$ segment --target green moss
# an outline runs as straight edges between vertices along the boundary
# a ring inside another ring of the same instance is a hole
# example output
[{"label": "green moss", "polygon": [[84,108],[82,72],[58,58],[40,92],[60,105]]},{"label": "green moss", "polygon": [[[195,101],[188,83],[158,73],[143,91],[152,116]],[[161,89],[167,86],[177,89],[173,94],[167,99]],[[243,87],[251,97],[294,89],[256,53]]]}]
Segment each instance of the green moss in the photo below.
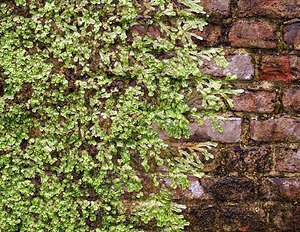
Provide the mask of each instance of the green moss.
[{"label": "green moss", "polygon": [[[206,117],[214,118],[216,111],[225,110],[225,100],[230,103],[229,96],[237,91],[231,90],[228,80],[215,80],[201,73],[200,66],[203,59],[215,59],[219,65],[227,66],[222,49],[214,48],[201,50],[195,45],[191,29],[202,30],[206,23],[201,17],[202,9],[196,1],[188,0],[173,1],[163,0],[150,1],[74,0],[57,1],[20,0],[0,2],[0,67],[4,93],[0,100],[0,209],[0,231],[140,231],[144,228],[151,228],[156,231],[181,231],[187,223],[180,213],[183,207],[171,201],[171,188],[161,186],[162,180],[169,179],[172,188],[188,186],[187,174],[201,175],[198,170],[202,167],[201,156],[211,157],[203,148],[210,147],[210,143],[199,145],[200,154],[194,151],[176,150],[161,140],[153,126],[157,124],[158,130],[166,130],[169,136],[176,138],[183,136],[190,137],[188,128],[190,120],[202,121]],[[201,94],[203,101],[203,109],[190,109],[189,100],[194,94]],[[137,26],[155,27],[161,34],[140,31],[134,32]],[[158,172],[157,166],[166,166],[168,171]]]},{"label": "green moss", "polygon": [[280,40],[278,42],[277,48],[280,50],[286,50],[287,49],[287,45],[284,41]]}]

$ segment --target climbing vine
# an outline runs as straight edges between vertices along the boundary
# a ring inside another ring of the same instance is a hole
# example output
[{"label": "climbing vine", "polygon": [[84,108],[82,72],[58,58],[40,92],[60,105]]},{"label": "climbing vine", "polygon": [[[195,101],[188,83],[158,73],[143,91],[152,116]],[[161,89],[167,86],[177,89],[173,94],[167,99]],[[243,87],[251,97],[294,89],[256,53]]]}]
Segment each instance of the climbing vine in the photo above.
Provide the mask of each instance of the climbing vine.
[{"label": "climbing vine", "polygon": [[[142,231],[146,229],[157,231],[181,231],[188,224],[181,214],[183,206],[172,201],[172,189],[188,187],[187,174],[201,176],[202,160],[212,157],[206,150],[214,143],[202,143],[191,149],[177,149],[159,138],[159,132],[164,130],[172,138],[189,137],[189,122],[196,121],[200,124],[209,117],[217,128],[216,112],[224,110],[231,104],[230,95],[239,92],[230,88],[230,78],[216,80],[200,72],[203,60],[215,60],[218,65],[225,67],[227,63],[221,48],[200,48],[197,44],[201,38],[193,30],[202,30],[205,25],[205,13],[197,0],[155,0],[151,1],[125,0],[17,0],[0,2],[0,214],[0,231]],[[190,101],[201,95],[201,107],[193,108]]]}]

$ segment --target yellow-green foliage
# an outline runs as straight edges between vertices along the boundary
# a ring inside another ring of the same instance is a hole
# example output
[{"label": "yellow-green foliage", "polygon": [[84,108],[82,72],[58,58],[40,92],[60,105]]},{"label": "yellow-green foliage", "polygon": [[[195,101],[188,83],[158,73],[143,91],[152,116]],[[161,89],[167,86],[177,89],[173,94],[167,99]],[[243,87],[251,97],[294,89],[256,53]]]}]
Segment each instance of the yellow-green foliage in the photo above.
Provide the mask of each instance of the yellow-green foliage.
[{"label": "yellow-green foliage", "polygon": [[[170,188],[187,187],[186,173],[200,175],[199,170],[202,166],[199,154],[182,150],[178,153],[160,140],[154,126],[161,130],[166,130],[171,137],[189,136],[188,124],[192,119],[200,122],[206,117],[213,117],[216,111],[225,109],[225,102],[234,91],[227,88],[228,80],[215,80],[201,73],[200,67],[204,59],[216,58],[217,63],[222,66],[227,65],[220,48],[199,49],[195,43],[199,37],[191,32],[192,28],[201,30],[205,26],[204,13],[197,1],[189,0],[170,1],[166,0],[141,1],[136,0],[17,0],[13,1],[1,1],[0,6],[0,198],[0,231],[141,231],[146,228],[156,231],[180,231],[187,223],[180,214],[183,206],[172,202],[169,188],[160,186],[163,179],[169,178]],[[196,95],[202,95],[202,109],[191,109],[188,101]],[[160,31],[161,36],[146,33],[150,25]],[[134,28],[145,27],[145,33],[140,33]],[[158,166],[164,166],[164,171],[157,171]]]}]

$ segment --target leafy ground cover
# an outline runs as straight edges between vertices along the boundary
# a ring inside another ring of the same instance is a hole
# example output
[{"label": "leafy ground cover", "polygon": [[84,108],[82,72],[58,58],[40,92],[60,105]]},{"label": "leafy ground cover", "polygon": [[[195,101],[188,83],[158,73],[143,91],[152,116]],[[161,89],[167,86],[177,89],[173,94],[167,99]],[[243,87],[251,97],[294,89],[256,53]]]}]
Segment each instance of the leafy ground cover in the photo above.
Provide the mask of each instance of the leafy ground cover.
[{"label": "leafy ground cover", "polygon": [[[192,120],[201,123],[209,116],[216,125],[215,112],[226,109],[226,105],[230,104],[229,95],[237,92],[230,89],[229,79],[215,80],[200,71],[203,60],[214,59],[219,66],[227,66],[221,48],[201,48],[196,44],[200,38],[192,29],[202,30],[205,25],[205,14],[197,1],[189,0],[170,1],[166,0],[145,1],[79,0],[17,0],[0,2],[0,166],[0,231],[140,231],[148,229],[156,231],[180,231],[188,224],[180,213],[184,207],[172,201],[172,189],[179,187],[186,188],[189,184],[185,175],[190,174],[201,176],[202,160],[211,156],[205,149],[210,143],[200,145],[194,149],[174,149],[158,137],[158,130],[165,130],[171,138],[189,137],[188,125]],[[196,96],[201,96],[202,104],[200,108],[192,108],[190,102]],[[168,186],[163,185],[164,180],[168,180]]]}]

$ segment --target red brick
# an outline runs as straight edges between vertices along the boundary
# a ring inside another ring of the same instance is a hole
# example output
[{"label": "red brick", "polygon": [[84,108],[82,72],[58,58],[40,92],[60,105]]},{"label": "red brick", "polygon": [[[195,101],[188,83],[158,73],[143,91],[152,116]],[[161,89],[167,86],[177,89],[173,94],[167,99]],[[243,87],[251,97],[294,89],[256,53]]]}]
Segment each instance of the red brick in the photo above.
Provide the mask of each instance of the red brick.
[{"label": "red brick", "polygon": [[276,170],[280,172],[287,172],[291,173],[300,172],[300,150],[288,148],[280,148],[276,150]]},{"label": "red brick", "polygon": [[277,46],[276,29],[276,25],[268,21],[263,20],[259,19],[241,19],[234,23],[230,31],[229,36],[229,40],[232,46],[234,47],[257,48],[276,48]]},{"label": "red brick", "polygon": [[292,75],[292,79],[295,80],[296,80],[300,79],[300,57],[298,56],[292,55],[288,58],[290,59],[290,63]]},{"label": "red brick", "polygon": [[226,17],[229,15],[230,11],[230,0],[201,0],[200,4],[204,9],[205,12],[214,17]]},{"label": "red brick", "polygon": [[281,118],[277,119],[272,119],[259,121],[255,120],[251,120],[250,125],[250,135],[252,139],[256,141],[269,142],[281,141],[284,142],[300,142],[300,121],[298,120],[286,118]]},{"label": "red brick", "polygon": [[266,55],[262,57],[260,69],[260,76],[262,80],[279,81],[284,81],[286,82],[292,80],[292,73],[289,56]]},{"label": "red brick", "polygon": [[229,64],[226,69],[219,66],[213,61],[208,61],[204,62],[203,67],[202,65],[201,71],[206,74],[213,76],[220,77],[226,76],[227,73],[231,73],[232,75],[236,75],[238,80],[249,80],[253,79],[254,75],[254,66],[252,62],[252,58],[250,55],[246,54],[238,54],[234,55],[230,55],[226,56],[226,58],[229,63]]},{"label": "red brick", "polygon": [[282,100],[284,107],[284,108],[286,111],[295,112],[300,112],[300,87],[291,87],[289,88],[284,90],[284,92]]},{"label": "red brick", "polygon": [[239,0],[238,5],[238,10],[239,16],[243,17],[248,16],[262,16],[274,18],[295,18],[300,17],[300,4],[299,0]]},{"label": "red brick", "polygon": [[300,199],[300,178],[270,178],[271,183],[277,187],[281,196],[281,197],[286,198],[292,200],[296,200]]},{"label": "red brick", "polygon": [[300,23],[294,23],[296,24],[291,24],[284,27],[284,31],[285,33],[284,35],[285,41],[288,47],[288,49],[293,50],[293,49],[300,50]]},{"label": "red brick", "polygon": [[222,31],[221,26],[214,25],[212,24],[208,24],[208,25],[204,27],[203,31],[196,30],[192,30],[192,33],[194,33],[199,36],[203,38],[203,40],[197,40],[198,44],[208,46],[212,46],[217,45],[221,37],[222,33]]},{"label": "red brick", "polygon": [[274,111],[275,100],[276,98],[276,93],[272,92],[264,91],[247,91],[243,93],[242,94],[233,96],[234,110],[239,111],[249,112],[270,113]]}]

